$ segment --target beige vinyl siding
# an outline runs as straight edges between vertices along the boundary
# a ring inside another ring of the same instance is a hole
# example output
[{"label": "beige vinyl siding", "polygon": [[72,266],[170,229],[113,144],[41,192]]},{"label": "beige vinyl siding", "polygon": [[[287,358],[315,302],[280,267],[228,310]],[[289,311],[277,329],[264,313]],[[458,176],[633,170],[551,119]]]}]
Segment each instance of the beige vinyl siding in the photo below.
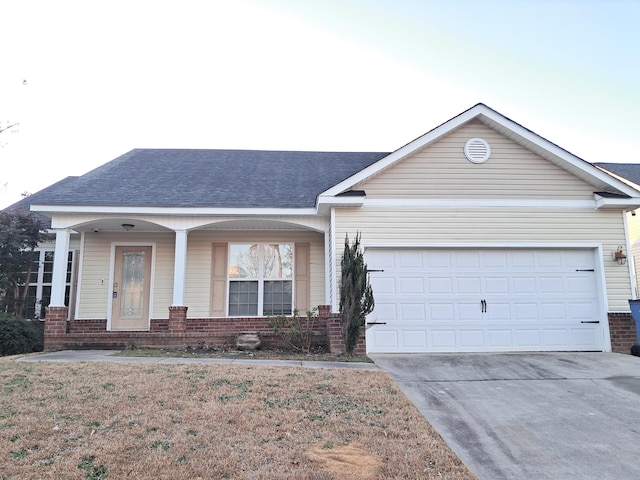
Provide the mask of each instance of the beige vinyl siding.
[{"label": "beige vinyl siding", "polygon": [[440,246],[527,245],[569,246],[582,244],[602,245],[609,306],[609,311],[628,311],[627,301],[631,294],[628,268],[612,261],[612,252],[625,242],[623,218],[621,211],[602,211],[586,209],[516,208],[479,208],[463,209],[443,208],[433,209],[416,207],[416,208],[365,207],[360,209],[352,208],[338,209],[336,215],[337,271],[342,253],[345,235],[354,238],[356,232],[361,232],[363,245],[416,246],[436,245]]},{"label": "beige vinyl siding", "polygon": [[[389,198],[458,199],[481,198],[490,199],[510,198],[514,199],[535,198],[573,200],[593,199],[593,187],[574,176],[517,144],[477,121],[472,121],[414,155],[405,159],[355,188],[366,190],[367,199]],[[488,141],[491,148],[491,155],[487,163],[475,164],[467,160],[463,151],[465,142],[472,137],[480,137]]]},{"label": "beige vinyl siding", "polygon": [[320,233],[297,231],[270,232],[266,231],[225,231],[221,232],[207,231],[196,231],[190,233],[188,237],[187,271],[185,291],[185,302],[189,308],[188,317],[210,317],[210,295],[212,271],[212,244],[217,243],[234,243],[249,242],[272,243],[309,243],[310,249],[310,303],[311,307],[325,303],[325,291],[324,276],[325,272],[324,255],[324,235]]},{"label": "beige vinyl siding", "polygon": [[79,301],[76,318],[83,319],[107,318],[107,306],[108,296],[111,291],[109,283],[110,267],[110,254],[111,246],[110,242],[105,242],[104,236],[99,237],[98,234],[86,234],[80,269],[80,282],[78,291]]},{"label": "beige vinyl siding", "polygon": [[156,243],[156,250],[153,298],[153,309],[152,318],[159,319],[169,319],[169,311],[168,307],[173,304],[173,288],[174,274],[175,252],[175,234],[171,232],[170,233],[162,234],[149,235],[149,240],[153,239]]}]

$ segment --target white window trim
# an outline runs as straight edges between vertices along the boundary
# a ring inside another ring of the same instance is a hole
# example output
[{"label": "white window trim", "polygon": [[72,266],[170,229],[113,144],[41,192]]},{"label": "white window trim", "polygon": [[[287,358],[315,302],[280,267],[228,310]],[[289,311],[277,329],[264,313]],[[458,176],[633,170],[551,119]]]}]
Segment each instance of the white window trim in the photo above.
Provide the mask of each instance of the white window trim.
[{"label": "white window trim", "polygon": [[[257,318],[264,317],[264,285],[265,281],[289,281],[291,284],[291,311],[293,312],[295,301],[295,254],[295,242],[289,241],[265,242],[238,241],[240,242],[231,242],[227,244],[227,259],[226,272],[227,276],[226,311],[226,316],[230,318],[238,318],[253,317]],[[293,254],[292,263],[292,274],[290,278],[273,279],[264,277],[264,250],[259,247],[259,276],[256,278],[245,278],[231,277],[230,273],[231,247],[235,245],[257,245],[260,247],[267,245],[290,245]],[[230,315],[230,283],[234,282],[250,281],[254,281],[258,282],[258,302],[256,315]]]}]

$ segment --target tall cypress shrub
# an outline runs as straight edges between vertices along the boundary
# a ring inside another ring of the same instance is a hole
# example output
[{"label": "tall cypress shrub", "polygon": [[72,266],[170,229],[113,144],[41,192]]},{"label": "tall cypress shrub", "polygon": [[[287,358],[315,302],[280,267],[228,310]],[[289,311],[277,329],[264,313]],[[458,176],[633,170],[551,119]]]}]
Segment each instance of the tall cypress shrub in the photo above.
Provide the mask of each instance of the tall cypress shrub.
[{"label": "tall cypress shrub", "polygon": [[360,236],[358,232],[354,242],[350,246],[348,234],[345,238],[345,245],[341,265],[340,304],[341,324],[346,354],[352,356],[360,334],[360,330],[365,324],[366,316],[374,309],[374,300],[366,265],[360,243]]}]

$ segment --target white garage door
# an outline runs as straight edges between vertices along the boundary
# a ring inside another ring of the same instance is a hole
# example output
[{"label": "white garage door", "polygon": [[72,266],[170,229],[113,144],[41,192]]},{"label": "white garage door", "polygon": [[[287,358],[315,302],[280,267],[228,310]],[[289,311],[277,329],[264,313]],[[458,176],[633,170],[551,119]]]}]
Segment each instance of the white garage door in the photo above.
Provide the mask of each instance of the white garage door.
[{"label": "white garage door", "polygon": [[594,249],[549,249],[529,250],[511,249],[453,250],[433,249],[408,250],[370,249],[365,253],[375,299],[375,310],[367,319],[367,351],[371,353],[414,352],[551,351],[590,351],[603,349],[602,300],[598,284]]}]

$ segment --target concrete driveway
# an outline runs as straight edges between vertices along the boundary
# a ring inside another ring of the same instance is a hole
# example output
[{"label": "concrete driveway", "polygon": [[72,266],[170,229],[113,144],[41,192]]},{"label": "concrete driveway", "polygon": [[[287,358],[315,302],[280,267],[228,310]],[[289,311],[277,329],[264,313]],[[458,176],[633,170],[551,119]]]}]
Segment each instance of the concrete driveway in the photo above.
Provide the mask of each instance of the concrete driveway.
[{"label": "concrete driveway", "polygon": [[581,479],[616,480],[640,478],[640,358],[626,355],[606,353],[535,353],[531,354],[378,354],[370,355],[377,365],[387,371],[461,459],[482,480],[517,479]]}]

